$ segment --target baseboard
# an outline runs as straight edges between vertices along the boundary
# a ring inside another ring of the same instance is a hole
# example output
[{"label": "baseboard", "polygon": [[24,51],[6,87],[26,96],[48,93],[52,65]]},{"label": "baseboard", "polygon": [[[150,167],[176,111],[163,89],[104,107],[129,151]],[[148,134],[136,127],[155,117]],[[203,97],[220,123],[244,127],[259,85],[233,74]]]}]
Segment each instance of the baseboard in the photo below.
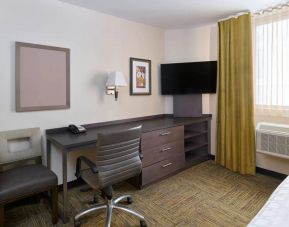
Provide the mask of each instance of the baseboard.
[{"label": "baseboard", "polygon": [[[265,169],[258,167],[256,167],[256,171],[257,173],[272,177],[274,178],[283,180],[284,179],[288,176],[287,175],[273,171]],[[77,180],[75,180],[68,182],[68,189],[69,189],[82,185],[83,185],[86,183],[81,179]],[[210,154],[210,159],[214,161],[215,159],[215,155]],[[63,188],[62,184],[60,185],[58,185],[58,190],[61,191],[63,190]]]},{"label": "baseboard", "polygon": [[258,167],[256,167],[256,172],[261,174],[273,177],[279,179],[284,180],[287,176],[287,175],[273,171],[265,169]]},{"label": "baseboard", "polygon": [[[287,175],[273,171],[265,169],[258,167],[256,167],[256,172],[260,174],[266,175],[272,177],[283,180],[284,179],[288,176]],[[212,160],[215,160],[215,155],[210,155],[210,159]]]},{"label": "baseboard", "polygon": [[[80,186],[85,184],[85,183],[81,178],[79,179],[78,179],[71,181],[67,183],[67,188],[70,189],[74,188],[75,187]],[[59,184],[61,185],[58,185],[58,189],[59,193],[61,191],[63,191],[63,184]]]}]

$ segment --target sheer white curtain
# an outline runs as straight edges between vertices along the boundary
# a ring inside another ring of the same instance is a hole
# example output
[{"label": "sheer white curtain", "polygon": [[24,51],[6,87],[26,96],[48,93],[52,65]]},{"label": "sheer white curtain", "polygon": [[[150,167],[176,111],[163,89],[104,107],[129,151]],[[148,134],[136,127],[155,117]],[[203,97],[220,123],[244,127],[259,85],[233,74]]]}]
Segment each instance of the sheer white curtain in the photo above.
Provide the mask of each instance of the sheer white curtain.
[{"label": "sheer white curtain", "polygon": [[256,114],[262,115],[263,114],[275,116],[289,116],[289,11],[287,7],[286,9],[281,9],[268,13],[262,15],[254,16],[255,32],[254,36],[255,42],[254,44],[255,48],[255,107]]}]

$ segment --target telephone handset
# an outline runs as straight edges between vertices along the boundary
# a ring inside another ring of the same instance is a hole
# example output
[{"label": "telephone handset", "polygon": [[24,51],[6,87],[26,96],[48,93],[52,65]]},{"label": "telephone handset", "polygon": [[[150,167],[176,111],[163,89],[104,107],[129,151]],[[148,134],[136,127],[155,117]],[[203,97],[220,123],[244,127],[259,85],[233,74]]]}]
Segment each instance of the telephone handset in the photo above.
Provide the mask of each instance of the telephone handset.
[{"label": "telephone handset", "polygon": [[72,124],[68,126],[68,128],[72,133],[77,134],[86,132],[86,129],[82,126],[78,125],[74,125]]}]

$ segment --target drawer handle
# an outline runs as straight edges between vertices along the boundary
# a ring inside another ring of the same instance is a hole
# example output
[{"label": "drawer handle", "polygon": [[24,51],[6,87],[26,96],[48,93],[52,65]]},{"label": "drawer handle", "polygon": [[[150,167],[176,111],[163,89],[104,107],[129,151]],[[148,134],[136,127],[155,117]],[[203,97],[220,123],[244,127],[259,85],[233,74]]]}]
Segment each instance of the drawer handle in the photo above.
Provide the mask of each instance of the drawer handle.
[{"label": "drawer handle", "polygon": [[164,132],[159,134],[161,135],[159,136],[164,136],[169,135],[172,133],[170,132]]},{"label": "drawer handle", "polygon": [[161,151],[163,152],[173,149],[170,147],[166,147],[168,148],[163,148]]},{"label": "drawer handle", "polygon": [[168,163],[164,165],[163,164],[162,168],[168,167],[168,166],[172,165],[172,163]]}]

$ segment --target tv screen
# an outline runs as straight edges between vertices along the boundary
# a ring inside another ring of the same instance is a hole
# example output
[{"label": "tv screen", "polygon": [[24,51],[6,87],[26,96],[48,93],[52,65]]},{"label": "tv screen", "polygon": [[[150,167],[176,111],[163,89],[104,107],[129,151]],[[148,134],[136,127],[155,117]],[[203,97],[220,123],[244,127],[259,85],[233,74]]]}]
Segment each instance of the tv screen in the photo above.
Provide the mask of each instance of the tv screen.
[{"label": "tv screen", "polygon": [[205,62],[197,62],[181,63],[165,64],[161,64],[161,93],[164,95],[174,95],[202,93],[216,93],[217,73],[217,61],[209,61]]}]

